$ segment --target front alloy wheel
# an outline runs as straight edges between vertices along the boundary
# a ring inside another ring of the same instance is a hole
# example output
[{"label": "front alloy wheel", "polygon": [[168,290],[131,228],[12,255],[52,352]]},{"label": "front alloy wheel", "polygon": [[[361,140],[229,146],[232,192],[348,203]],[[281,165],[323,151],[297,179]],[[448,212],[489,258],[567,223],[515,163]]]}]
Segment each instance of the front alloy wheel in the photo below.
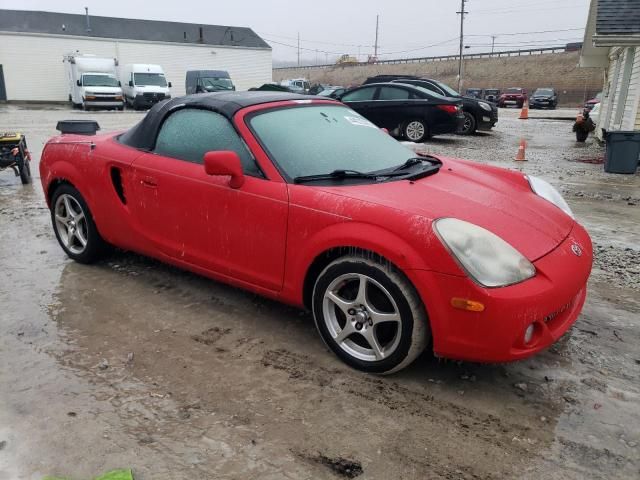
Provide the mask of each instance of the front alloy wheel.
[{"label": "front alloy wheel", "polygon": [[424,308],[414,288],[403,275],[394,268],[382,265],[366,258],[354,257],[343,257],[333,262],[321,273],[314,288],[313,301],[314,316],[318,330],[329,347],[346,363],[355,368],[373,373],[391,373],[407,366],[424,350],[430,335]]}]

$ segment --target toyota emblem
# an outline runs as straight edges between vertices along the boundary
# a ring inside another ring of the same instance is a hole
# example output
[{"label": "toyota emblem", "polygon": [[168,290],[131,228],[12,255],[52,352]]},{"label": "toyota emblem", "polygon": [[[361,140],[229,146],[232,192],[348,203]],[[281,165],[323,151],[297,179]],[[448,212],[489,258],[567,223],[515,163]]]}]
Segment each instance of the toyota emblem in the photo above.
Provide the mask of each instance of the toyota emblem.
[{"label": "toyota emblem", "polygon": [[582,250],[580,246],[578,244],[574,243],[573,245],[572,243],[571,249],[574,254],[579,257],[582,255]]}]

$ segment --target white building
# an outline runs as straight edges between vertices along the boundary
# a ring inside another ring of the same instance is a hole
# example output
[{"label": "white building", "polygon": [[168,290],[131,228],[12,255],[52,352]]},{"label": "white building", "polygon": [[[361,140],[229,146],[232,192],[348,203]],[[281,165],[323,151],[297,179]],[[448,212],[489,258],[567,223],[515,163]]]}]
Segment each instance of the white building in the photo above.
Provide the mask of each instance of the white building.
[{"label": "white building", "polygon": [[78,15],[62,13],[8,10],[0,9],[0,100],[19,101],[67,101],[68,95],[63,59],[64,54],[75,52],[116,59],[122,65],[130,63],[148,63],[162,65],[168,81],[172,82],[172,96],[185,95],[185,72],[193,69],[227,70],[239,91],[259,86],[272,80],[272,48],[249,28]]},{"label": "white building", "polygon": [[602,131],[640,131],[640,0],[591,0],[590,8],[580,60],[580,67],[603,67],[605,76],[597,135],[602,139]]}]

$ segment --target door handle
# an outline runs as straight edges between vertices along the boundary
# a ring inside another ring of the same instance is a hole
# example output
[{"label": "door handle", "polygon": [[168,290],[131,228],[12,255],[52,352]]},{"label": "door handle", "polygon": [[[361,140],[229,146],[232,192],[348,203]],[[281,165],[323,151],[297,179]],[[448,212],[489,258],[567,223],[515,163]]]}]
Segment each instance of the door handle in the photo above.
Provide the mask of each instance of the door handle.
[{"label": "door handle", "polygon": [[146,176],[141,179],[140,183],[144,186],[151,188],[156,188],[157,186],[157,180],[151,177]]}]

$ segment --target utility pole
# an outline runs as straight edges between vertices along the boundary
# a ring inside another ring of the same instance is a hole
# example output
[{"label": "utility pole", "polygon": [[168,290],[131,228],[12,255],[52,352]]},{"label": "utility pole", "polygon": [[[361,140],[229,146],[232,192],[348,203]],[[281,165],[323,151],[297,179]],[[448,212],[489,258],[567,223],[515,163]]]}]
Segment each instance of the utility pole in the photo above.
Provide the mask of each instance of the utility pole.
[{"label": "utility pole", "polygon": [[455,12],[460,15],[460,32],[459,55],[458,82],[458,91],[462,90],[461,89],[462,83],[462,72],[463,50],[463,28],[465,16],[468,12],[465,11],[465,4],[467,0],[461,0],[460,12]]},{"label": "utility pole", "polygon": [[491,52],[493,55],[494,51],[495,40],[497,37],[497,35],[493,35],[491,36],[492,40],[492,45]]},{"label": "utility pole", "polygon": [[300,35],[298,31],[297,44],[297,66],[300,67]]},{"label": "utility pole", "polygon": [[379,15],[377,15],[376,18],[376,32],[375,39],[374,54],[374,58],[376,58],[377,60],[378,54],[378,47],[379,27]]}]

